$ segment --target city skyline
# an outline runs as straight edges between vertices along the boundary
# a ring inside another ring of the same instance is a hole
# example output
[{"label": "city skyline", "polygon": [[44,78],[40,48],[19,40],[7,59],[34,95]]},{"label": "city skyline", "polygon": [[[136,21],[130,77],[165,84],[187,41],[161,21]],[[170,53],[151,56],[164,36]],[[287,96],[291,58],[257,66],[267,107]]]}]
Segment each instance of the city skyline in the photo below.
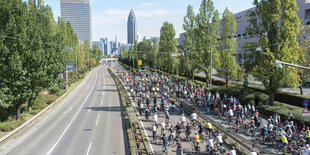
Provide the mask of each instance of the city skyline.
[{"label": "city skyline", "polygon": [[[176,31],[176,38],[180,33],[184,32],[182,28],[183,21],[183,17],[185,16],[188,4],[191,4],[194,8],[195,13],[197,13],[200,6],[201,0],[196,1],[188,0],[181,0],[183,1],[173,0],[168,1],[162,0],[154,1],[148,0],[130,1],[130,3],[124,0],[106,1],[95,0],[91,0],[92,8],[92,22],[93,34],[92,40],[96,41],[100,40],[100,37],[106,37],[110,40],[114,40],[114,39],[117,34],[119,42],[123,43],[127,43],[127,24],[128,14],[130,11],[130,9],[134,9],[135,14],[137,19],[137,23],[139,23],[139,27],[137,33],[141,34],[142,37],[150,38],[153,37],[160,37],[160,29],[164,21],[167,21],[173,24]],[[253,6],[251,0],[216,0],[218,1],[213,1],[216,9],[218,9],[221,14],[227,6],[233,13],[237,13],[250,8]],[[60,5],[59,0],[45,0],[44,2],[52,7],[55,19],[57,19],[60,14]]]}]

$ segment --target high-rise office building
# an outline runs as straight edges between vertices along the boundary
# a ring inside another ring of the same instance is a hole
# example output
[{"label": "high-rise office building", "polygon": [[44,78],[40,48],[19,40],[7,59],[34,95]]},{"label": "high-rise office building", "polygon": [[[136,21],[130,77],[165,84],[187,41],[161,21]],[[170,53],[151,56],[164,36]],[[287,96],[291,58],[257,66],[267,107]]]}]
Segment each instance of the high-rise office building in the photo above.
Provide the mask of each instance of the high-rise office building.
[{"label": "high-rise office building", "polygon": [[108,55],[108,39],[106,38],[101,38],[99,39],[103,42],[104,46],[103,51],[104,51],[104,55]]},{"label": "high-rise office building", "polygon": [[83,41],[87,40],[89,43],[91,48],[92,46],[92,34],[91,15],[91,5],[89,0],[60,0],[61,10],[61,16],[65,22],[70,22],[74,31],[77,35],[78,39]]},{"label": "high-rise office building", "polygon": [[127,30],[128,44],[134,44],[135,40],[136,40],[137,32],[137,27],[136,18],[133,10],[131,9],[129,16],[128,15]]}]

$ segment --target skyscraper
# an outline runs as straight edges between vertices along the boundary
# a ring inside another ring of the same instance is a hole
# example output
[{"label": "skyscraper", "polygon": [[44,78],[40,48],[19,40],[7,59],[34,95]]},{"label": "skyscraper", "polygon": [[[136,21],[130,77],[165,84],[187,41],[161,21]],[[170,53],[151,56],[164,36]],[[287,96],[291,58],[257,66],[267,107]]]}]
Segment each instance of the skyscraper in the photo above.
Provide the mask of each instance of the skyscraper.
[{"label": "skyscraper", "polygon": [[91,5],[89,0],[60,0],[61,10],[61,16],[65,22],[70,22],[74,31],[77,35],[78,39],[83,41],[88,40],[91,48],[92,46],[92,35],[91,16]]},{"label": "skyscraper", "polygon": [[135,40],[136,40],[137,32],[137,27],[136,18],[133,10],[132,8],[128,17],[127,28],[128,45],[129,44],[134,44]]}]

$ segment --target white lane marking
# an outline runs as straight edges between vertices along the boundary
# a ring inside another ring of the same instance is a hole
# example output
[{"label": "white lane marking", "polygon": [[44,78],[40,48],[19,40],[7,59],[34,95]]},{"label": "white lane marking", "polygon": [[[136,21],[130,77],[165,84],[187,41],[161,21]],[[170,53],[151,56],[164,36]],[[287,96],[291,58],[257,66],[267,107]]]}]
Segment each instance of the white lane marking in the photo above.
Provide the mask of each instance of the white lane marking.
[{"label": "white lane marking", "polygon": [[66,111],[65,110],[64,114],[68,112],[73,108],[71,107]]},{"label": "white lane marking", "polygon": [[[101,107],[103,104],[103,97],[102,99],[100,105]],[[102,95],[103,96],[104,92]]]},{"label": "white lane marking", "polygon": [[92,142],[91,142],[88,148],[87,153],[86,155],[88,155],[92,145]]},{"label": "white lane marking", "polygon": [[99,118],[99,114],[97,115],[96,126],[98,125]]},{"label": "white lane marking", "polygon": [[94,88],[97,81],[98,75],[99,70],[96,75],[96,78],[94,82],[93,86],[90,91],[86,98],[85,99],[83,103],[78,110],[71,121],[62,134],[53,146],[46,154],[46,155],[50,155],[57,145],[64,135],[75,119],[82,108],[85,104],[90,95]]}]

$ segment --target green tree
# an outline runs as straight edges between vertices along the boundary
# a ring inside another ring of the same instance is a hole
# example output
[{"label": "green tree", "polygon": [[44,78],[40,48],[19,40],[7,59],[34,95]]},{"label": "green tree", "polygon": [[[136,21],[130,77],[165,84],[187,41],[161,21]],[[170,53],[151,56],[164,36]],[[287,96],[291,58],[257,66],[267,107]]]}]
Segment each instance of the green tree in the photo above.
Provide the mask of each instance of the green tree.
[{"label": "green tree", "polygon": [[236,32],[237,24],[234,18],[234,14],[227,9],[229,8],[226,8],[223,14],[222,20],[221,23],[221,37],[219,55],[219,61],[222,63],[219,63],[219,67],[217,70],[219,74],[225,77],[226,83],[226,87],[228,87],[228,83],[230,78],[232,77],[236,77],[237,75],[237,66],[236,59],[232,54],[236,53],[236,49],[237,45],[236,38],[232,36],[234,36]]},{"label": "green tree", "polygon": [[[298,42],[300,43],[300,47],[298,51],[299,53],[300,58],[298,60],[298,64],[302,66],[307,66],[308,68],[310,64],[309,63],[310,54],[309,50],[310,42],[309,36],[310,28],[307,26],[303,26],[300,34],[298,37]],[[306,79],[309,79],[310,77],[310,71],[305,69],[300,69],[298,70],[299,78],[300,78],[299,81],[300,82],[299,84],[300,94],[303,95],[303,87],[306,83]]]},{"label": "green tree", "polygon": [[255,10],[249,13],[251,17],[249,29],[250,32],[259,36],[258,46],[262,48],[262,52],[255,52],[255,58],[253,70],[253,75],[263,83],[269,96],[268,104],[273,105],[274,101],[274,96],[282,85],[286,84],[294,88],[298,87],[299,80],[296,68],[285,66],[281,69],[278,69],[274,60],[278,60],[290,63],[296,63],[300,57],[298,52],[299,44],[297,40],[297,37],[300,31],[300,20],[297,14],[298,8],[295,0],[261,0],[263,1],[254,0]]},{"label": "green tree", "polygon": [[[4,0],[0,2],[0,10],[1,14],[0,19],[0,32],[1,36],[0,41],[0,56],[1,54],[0,63],[0,77],[1,81],[0,90],[3,94],[3,101],[10,106],[15,106],[16,119],[20,119],[20,109],[21,105],[27,101],[32,92],[29,88],[30,86],[30,82],[26,75],[28,73],[27,69],[23,67],[25,59],[24,55],[28,52],[26,46],[27,45],[26,40],[30,39],[27,35],[27,21],[28,17],[27,6],[26,2],[22,2],[21,0]],[[11,37],[4,37],[9,36]],[[19,38],[21,39],[14,39]]]},{"label": "green tree", "polygon": [[[212,79],[208,76],[210,72],[210,68],[213,69],[211,65],[215,66],[218,61],[216,60],[218,56],[217,51],[218,46],[219,30],[219,14],[217,10],[215,10],[214,5],[212,0],[202,0],[202,2],[200,6],[199,12],[196,18],[197,27],[195,30],[195,38],[194,36],[195,49],[197,52],[197,58],[199,69],[205,72],[207,76],[206,75],[207,81]],[[213,61],[211,64],[211,50],[212,52]],[[207,85],[209,85],[209,82],[207,82]]]},{"label": "green tree", "polygon": [[158,54],[159,50],[158,47],[158,43],[157,38],[155,38],[152,43],[152,52],[150,56],[150,59],[152,59],[153,65],[150,67],[156,68],[156,65],[157,67],[159,61],[158,60]]},{"label": "green tree", "polygon": [[183,46],[181,46],[181,48],[184,53],[184,58],[181,59],[182,63],[181,63],[184,68],[184,72],[189,74],[186,76],[194,78],[194,74],[198,67],[197,66],[199,63],[195,60],[197,60],[197,51],[195,50],[194,41],[195,41],[194,38],[196,26],[196,17],[194,13],[193,8],[191,5],[188,5],[187,10],[187,12],[183,20],[183,29],[185,30],[184,37],[185,35],[185,40],[183,40]]},{"label": "green tree", "polygon": [[177,55],[177,41],[175,37],[175,32],[173,24],[167,23],[169,22],[164,22],[163,25],[160,30],[160,38],[159,47],[161,67],[163,67],[166,71],[171,72],[172,72],[176,69],[177,63],[177,59],[171,56],[172,54]]}]

